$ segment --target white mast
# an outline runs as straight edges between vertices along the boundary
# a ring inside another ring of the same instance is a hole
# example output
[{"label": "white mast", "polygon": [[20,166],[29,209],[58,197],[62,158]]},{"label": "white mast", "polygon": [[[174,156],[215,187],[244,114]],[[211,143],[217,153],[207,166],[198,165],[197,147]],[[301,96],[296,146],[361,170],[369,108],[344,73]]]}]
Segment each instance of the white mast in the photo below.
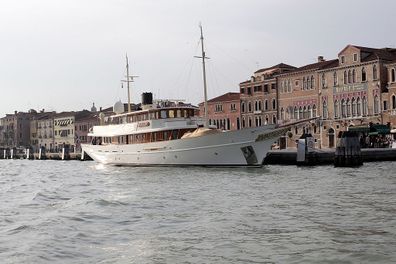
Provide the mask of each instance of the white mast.
[{"label": "white mast", "polygon": [[137,76],[129,76],[129,62],[127,54],[126,55],[126,69],[127,73],[126,76],[126,80],[122,80],[122,82],[126,82],[127,84],[128,102],[128,113],[132,112],[131,111],[131,104],[130,87],[130,83],[134,81],[134,77],[139,77]]},{"label": "white mast", "polygon": [[208,120],[208,107],[207,92],[206,73],[205,63],[205,59],[209,59],[209,58],[205,56],[204,44],[204,40],[202,26],[200,23],[199,28],[200,26],[201,38],[200,36],[201,44],[201,50],[202,54],[201,57],[197,56],[195,57],[203,59],[202,60],[203,70],[203,74],[204,92],[204,118],[205,122],[204,126],[207,127],[209,127]]}]

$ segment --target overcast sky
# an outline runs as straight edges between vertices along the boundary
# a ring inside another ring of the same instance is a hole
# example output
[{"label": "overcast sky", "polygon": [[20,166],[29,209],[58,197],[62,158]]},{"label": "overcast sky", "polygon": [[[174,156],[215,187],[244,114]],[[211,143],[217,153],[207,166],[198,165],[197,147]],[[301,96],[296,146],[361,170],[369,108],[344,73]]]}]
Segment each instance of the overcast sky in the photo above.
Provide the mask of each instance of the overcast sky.
[{"label": "overcast sky", "polygon": [[238,91],[238,84],[248,79],[256,69],[272,66],[281,62],[297,66],[315,62],[319,54],[328,59],[336,58],[338,53],[348,44],[375,47],[396,47],[395,20],[396,0],[369,1],[365,0],[337,0],[329,1],[307,0],[104,0],[0,0],[0,116],[17,111],[27,111],[32,108],[58,111],[90,109],[94,101],[96,106],[110,107],[118,100],[127,101],[126,88],[122,89],[120,81],[125,74],[125,53],[129,56],[132,73],[139,76],[133,84],[132,102],[140,102],[140,94],[145,91],[152,91],[155,98],[185,99],[195,104],[203,100],[200,61],[192,57],[199,54],[199,22],[203,25],[207,51],[210,60],[207,67],[209,98],[231,91]]}]

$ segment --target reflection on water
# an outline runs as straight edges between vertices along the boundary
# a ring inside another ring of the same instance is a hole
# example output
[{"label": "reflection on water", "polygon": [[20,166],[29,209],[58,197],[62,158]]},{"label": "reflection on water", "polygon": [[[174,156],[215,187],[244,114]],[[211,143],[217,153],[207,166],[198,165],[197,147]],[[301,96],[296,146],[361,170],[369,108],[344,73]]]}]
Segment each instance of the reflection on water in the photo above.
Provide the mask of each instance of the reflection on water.
[{"label": "reflection on water", "polygon": [[359,168],[269,166],[261,169],[185,168],[154,167],[146,168],[116,167],[101,165],[91,162],[28,161],[24,160],[0,160],[0,255],[1,263],[240,263],[391,263],[396,261],[396,178],[393,173],[396,168],[396,162],[369,163]]}]

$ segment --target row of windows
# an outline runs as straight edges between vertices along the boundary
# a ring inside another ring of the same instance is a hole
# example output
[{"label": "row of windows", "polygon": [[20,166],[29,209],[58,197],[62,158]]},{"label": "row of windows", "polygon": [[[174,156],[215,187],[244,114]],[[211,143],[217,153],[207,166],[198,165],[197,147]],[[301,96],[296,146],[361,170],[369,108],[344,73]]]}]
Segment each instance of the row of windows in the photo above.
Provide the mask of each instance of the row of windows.
[{"label": "row of windows", "polygon": [[[258,100],[257,99],[254,103],[254,111],[259,111],[263,110],[266,111],[270,110],[269,108],[269,104],[268,100],[264,100],[264,102],[262,102]],[[253,107],[252,102],[248,102],[247,105],[247,110],[245,102],[242,102],[241,105],[241,113],[252,112],[253,110],[252,105]],[[276,100],[274,99],[272,99],[272,110],[276,110]]]},{"label": "row of windows", "polygon": [[229,118],[225,119],[209,119],[209,125],[215,125],[218,129],[229,130],[231,129],[231,123]]},{"label": "row of windows", "polygon": [[[368,105],[366,96],[362,98],[358,97],[357,98],[336,100],[334,102],[334,118],[342,118],[355,117],[366,116],[368,113]],[[280,116],[282,120],[291,119],[303,119],[307,118],[316,117],[317,112],[316,105],[311,106],[309,105],[307,106],[293,107],[289,107],[285,110],[283,107],[280,111]],[[374,98],[373,106],[374,114],[379,114],[381,110],[380,107],[380,99],[377,94]],[[322,117],[327,120],[328,117],[328,106],[326,101],[324,101],[322,109]],[[392,97],[392,108],[396,110],[396,97],[394,94]]]},{"label": "row of windows", "polygon": [[[345,70],[343,73],[343,84],[352,84],[357,82],[357,73],[355,69],[348,69],[350,70]],[[361,82],[365,82],[368,80],[366,70],[363,66],[360,72],[361,74]],[[374,80],[378,79],[378,75],[377,66],[373,65],[372,69],[372,73],[373,79]],[[337,71],[333,72],[333,86],[337,86],[339,82],[338,81],[338,76]],[[327,85],[325,75],[325,73],[322,73],[321,78],[321,85],[324,89]]]},{"label": "row of windows", "polygon": [[108,144],[110,143],[115,144],[128,144],[145,143],[162,141],[180,139],[184,134],[188,132],[192,132],[192,130],[186,129],[182,129],[178,130],[174,130],[162,131],[150,133],[146,133],[130,135],[121,136],[113,137],[109,137],[97,138],[93,139],[93,143],[99,145],[103,143]]},{"label": "row of windows", "polygon": [[[216,104],[215,107],[215,112],[223,112],[223,105],[221,104]],[[232,112],[237,110],[236,105],[237,104],[233,103],[231,104],[230,105],[230,111]]]},{"label": "row of windows", "polygon": [[296,107],[298,106],[290,107],[286,108],[286,112],[284,108],[283,107],[280,112],[282,120],[291,119],[296,119],[296,120],[309,118],[316,117],[317,115],[317,109],[315,103],[312,107],[311,105]]},{"label": "row of windows", "polygon": [[[337,118],[344,118],[353,117],[366,116],[368,113],[367,99],[368,98],[364,97],[362,99],[359,97],[357,98],[337,100],[334,103],[334,117]],[[375,96],[374,101],[374,114],[378,114],[380,110],[379,109],[379,100],[378,96]]]},{"label": "row of windows", "polygon": [[270,118],[267,114],[265,117],[265,118],[258,116],[253,119],[252,117],[245,118],[244,116],[242,119],[242,128],[251,127],[258,127],[263,125],[272,124],[276,124],[277,121],[275,113],[270,120]]},{"label": "row of windows", "polygon": [[[260,92],[269,93],[271,88],[272,91],[276,89],[276,84],[274,83],[270,84],[258,85],[253,86],[253,92]],[[250,87],[241,87],[240,89],[240,93],[242,94],[246,94],[251,95],[252,93],[252,88]]]}]

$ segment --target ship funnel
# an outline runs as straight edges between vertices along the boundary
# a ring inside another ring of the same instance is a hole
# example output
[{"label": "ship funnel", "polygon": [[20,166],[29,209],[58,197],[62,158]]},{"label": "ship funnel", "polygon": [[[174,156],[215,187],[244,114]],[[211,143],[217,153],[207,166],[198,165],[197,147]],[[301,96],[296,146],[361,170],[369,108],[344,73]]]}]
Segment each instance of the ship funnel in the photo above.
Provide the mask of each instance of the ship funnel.
[{"label": "ship funnel", "polygon": [[146,92],[142,94],[142,108],[143,110],[152,108],[153,106],[153,96],[151,92]]}]

